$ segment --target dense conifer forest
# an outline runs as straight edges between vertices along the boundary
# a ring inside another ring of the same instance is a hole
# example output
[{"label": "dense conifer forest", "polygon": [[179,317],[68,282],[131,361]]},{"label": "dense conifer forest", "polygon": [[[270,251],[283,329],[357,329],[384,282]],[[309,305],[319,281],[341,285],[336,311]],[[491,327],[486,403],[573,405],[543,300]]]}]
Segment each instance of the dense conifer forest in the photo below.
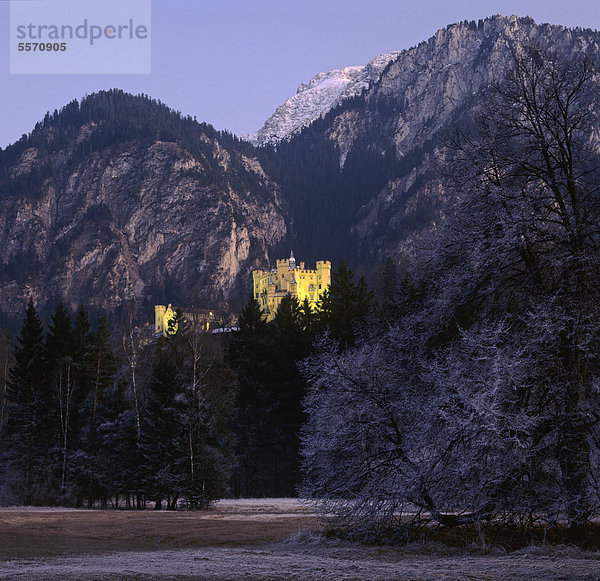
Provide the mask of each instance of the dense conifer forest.
[{"label": "dense conifer forest", "polygon": [[201,508],[224,496],[295,496],[300,482],[299,437],[305,417],[301,407],[307,386],[296,364],[310,354],[315,336],[326,328],[343,342],[352,343],[354,325],[364,321],[373,297],[362,278],[355,282],[353,272],[342,262],[329,291],[324,295],[318,313],[289,296],[283,299],[273,322],[266,324],[256,301],[250,298],[239,319],[239,332],[213,334],[206,332],[202,322],[176,315],[166,336],[155,337],[148,326],[136,326],[133,320],[114,329],[103,314],[92,324],[84,306],[72,314],[61,301],[45,326],[31,301],[27,308],[11,354],[7,339],[3,352],[0,448],[0,500],[4,503],[98,507],[122,506],[144,509],[150,501],[155,508]]}]

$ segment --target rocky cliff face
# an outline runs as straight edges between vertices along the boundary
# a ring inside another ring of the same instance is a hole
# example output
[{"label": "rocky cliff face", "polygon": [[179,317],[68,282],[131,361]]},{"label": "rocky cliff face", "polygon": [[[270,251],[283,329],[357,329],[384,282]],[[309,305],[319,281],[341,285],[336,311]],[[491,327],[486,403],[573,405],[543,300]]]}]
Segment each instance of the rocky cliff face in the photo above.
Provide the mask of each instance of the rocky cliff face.
[{"label": "rocky cliff face", "polygon": [[388,256],[401,257],[411,252],[420,232],[431,228],[443,214],[446,192],[439,177],[444,164],[439,146],[449,127],[474,111],[485,97],[485,91],[490,84],[500,81],[514,55],[528,42],[566,54],[583,53],[596,63],[600,62],[600,33],[591,30],[571,29],[544,24],[538,25],[530,18],[496,16],[482,21],[450,25],[425,42],[395,55],[359,98],[338,103],[326,115],[325,121],[315,122],[299,136],[291,136],[291,146],[306,148],[309,143],[328,142],[336,151],[342,172],[360,175],[360,165],[366,168],[364,152],[377,152],[381,156],[396,160],[380,170],[385,186],[378,183],[366,187],[364,196],[353,220],[344,226],[355,233],[363,261],[381,260]]},{"label": "rocky cliff face", "polygon": [[[40,305],[65,297],[75,308],[79,303],[111,310],[130,300],[139,303],[169,302],[215,308],[219,301],[237,300],[249,283],[251,268],[268,263],[270,250],[286,232],[283,207],[277,187],[266,175],[256,158],[221,142],[215,131],[204,131],[199,124],[191,125],[201,146],[193,153],[180,143],[142,137],[93,148],[94,135],[101,131],[104,120],[87,123],[65,136],[60,117],[35,131],[29,147],[25,147],[10,164],[5,162],[0,211],[1,276],[0,281],[0,308],[10,314],[21,313],[26,297],[32,296]],[[21,189],[18,194],[11,192],[30,178],[33,172],[43,172],[36,187]],[[85,153],[87,145],[96,151]]]}]

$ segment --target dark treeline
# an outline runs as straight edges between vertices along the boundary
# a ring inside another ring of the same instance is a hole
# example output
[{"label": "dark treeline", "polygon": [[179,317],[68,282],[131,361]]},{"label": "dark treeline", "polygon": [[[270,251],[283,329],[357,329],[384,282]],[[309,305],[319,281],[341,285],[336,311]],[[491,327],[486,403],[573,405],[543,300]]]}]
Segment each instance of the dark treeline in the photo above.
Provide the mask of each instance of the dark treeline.
[{"label": "dark treeline", "polygon": [[156,339],[144,329],[133,327],[111,330],[107,318],[101,315],[94,330],[83,306],[72,317],[62,302],[56,306],[46,332],[34,305],[30,303],[15,344],[13,365],[8,375],[3,408],[4,421],[0,440],[2,502],[37,505],[102,506],[124,504],[142,509],[150,499],[158,507],[175,508],[179,499],[194,507],[201,507],[225,493],[233,460],[231,420],[234,412],[235,383],[232,371],[223,363],[223,349],[218,340],[204,332],[192,321],[170,336]]},{"label": "dark treeline", "polygon": [[299,456],[299,434],[305,419],[302,408],[306,384],[296,364],[310,354],[315,337],[326,329],[343,344],[354,344],[355,325],[364,319],[373,297],[362,277],[356,282],[352,271],[342,262],[316,313],[290,296],[284,298],[273,321],[266,324],[256,301],[250,298],[239,319],[239,332],[211,334],[206,332],[200,322],[178,313],[167,336],[156,338],[150,328],[127,323],[113,329],[103,314],[93,326],[83,306],[72,315],[61,301],[55,308],[46,329],[33,303],[29,304],[12,350],[8,335],[3,340],[0,406],[0,502],[16,504],[144,508],[150,503],[157,508],[202,507],[223,496],[293,496],[300,481]]}]

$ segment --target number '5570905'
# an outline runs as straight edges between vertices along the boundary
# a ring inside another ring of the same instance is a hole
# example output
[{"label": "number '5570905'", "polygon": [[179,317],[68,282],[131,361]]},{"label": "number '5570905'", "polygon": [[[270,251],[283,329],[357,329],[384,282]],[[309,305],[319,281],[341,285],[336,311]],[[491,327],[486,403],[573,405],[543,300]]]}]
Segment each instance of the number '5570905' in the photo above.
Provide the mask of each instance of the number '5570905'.
[{"label": "number '5570905'", "polygon": [[33,43],[18,43],[18,51],[23,51],[28,52],[33,51],[62,52],[67,51],[67,43],[64,42],[60,43],[39,43],[35,42]]}]

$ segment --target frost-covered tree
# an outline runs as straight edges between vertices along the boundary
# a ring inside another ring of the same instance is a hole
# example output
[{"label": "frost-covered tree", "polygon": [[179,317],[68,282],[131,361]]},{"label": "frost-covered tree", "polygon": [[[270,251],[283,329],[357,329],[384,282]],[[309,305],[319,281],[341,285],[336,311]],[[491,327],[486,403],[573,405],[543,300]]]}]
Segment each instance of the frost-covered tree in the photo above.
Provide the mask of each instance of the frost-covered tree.
[{"label": "frost-covered tree", "polygon": [[395,527],[400,535],[405,534],[401,522],[406,512],[431,503],[428,479],[433,455],[425,449],[435,401],[434,394],[423,389],[421,358],[417,351],[423,341],[408,328],[393,330],[380,340],[342,351],[336,342],[326,336],[317,343],[316,352],[305,361],[304,370],[309,386],[305,404],[309,419],[303,430],[303,451],[305,479],[302,494],[316,500],[324,514],[333,514],[341,518],[340,524],[353,527],[355,532],[369,533],[380,526]]},{"label": "frost-covered tree", "polygon": [[600,167],[597,130],[598,92],[592,65],[579,57],[567,61],[531,47],[521,50],[504,82],[490,91],[485,108],[469,129],[459,132],[447,154],[455,169],[456,205],[428,252],[421,254],[412,279],[427,293],[410,307],[399,310],[399,320],[382,337],[368,340],[350,351],[336,352],[330,346],[305,364],[310,390],[306,403],[309,416],[304,442],[307,495],[322,499],[325,509],[366,530],[392,525],[400,532],[407,522],[398,518],[408,506],[415,521],[431,519],[444,525],[501,520],[522,524],[566,518],[574,535],[600,511],[600,408],[598,399],[600,380],[600,256],[598,252],[600,217]]},{"label": "frost-covered tree", "polygon": [[[598,253],[600,226],[600,161],[598,143],[598,89],[593,65],[582,57],[566,58],[528,46],[515,58],[515,64],[504,83],[496,87],[477,124],[477,131],[458,145],[458,157],[469,187],[465,200],[470,206],[471,227],[465,229],[477,250],[467,255],[477,268],[470,299],[479,302],[482,321],[491,323],[504,314],[519,314],[510,318],[509,341],[531,347],[527,357],[535,358],[535,368],[519,385],[524,402],[535,402],[542,417],[555,406],[561,413],[538,429],[536,437],[552,443],[543,455],[535,454],[536,463],[558,462],[556,494],[549,496],[566,511],[573,528],[583,525],[598,508],[594,443],[597,439],[598,408],[594,403],[598,378],[598,300],[600,296],[600,263]],[[527,444],[536,447],[531,438]]]}]

